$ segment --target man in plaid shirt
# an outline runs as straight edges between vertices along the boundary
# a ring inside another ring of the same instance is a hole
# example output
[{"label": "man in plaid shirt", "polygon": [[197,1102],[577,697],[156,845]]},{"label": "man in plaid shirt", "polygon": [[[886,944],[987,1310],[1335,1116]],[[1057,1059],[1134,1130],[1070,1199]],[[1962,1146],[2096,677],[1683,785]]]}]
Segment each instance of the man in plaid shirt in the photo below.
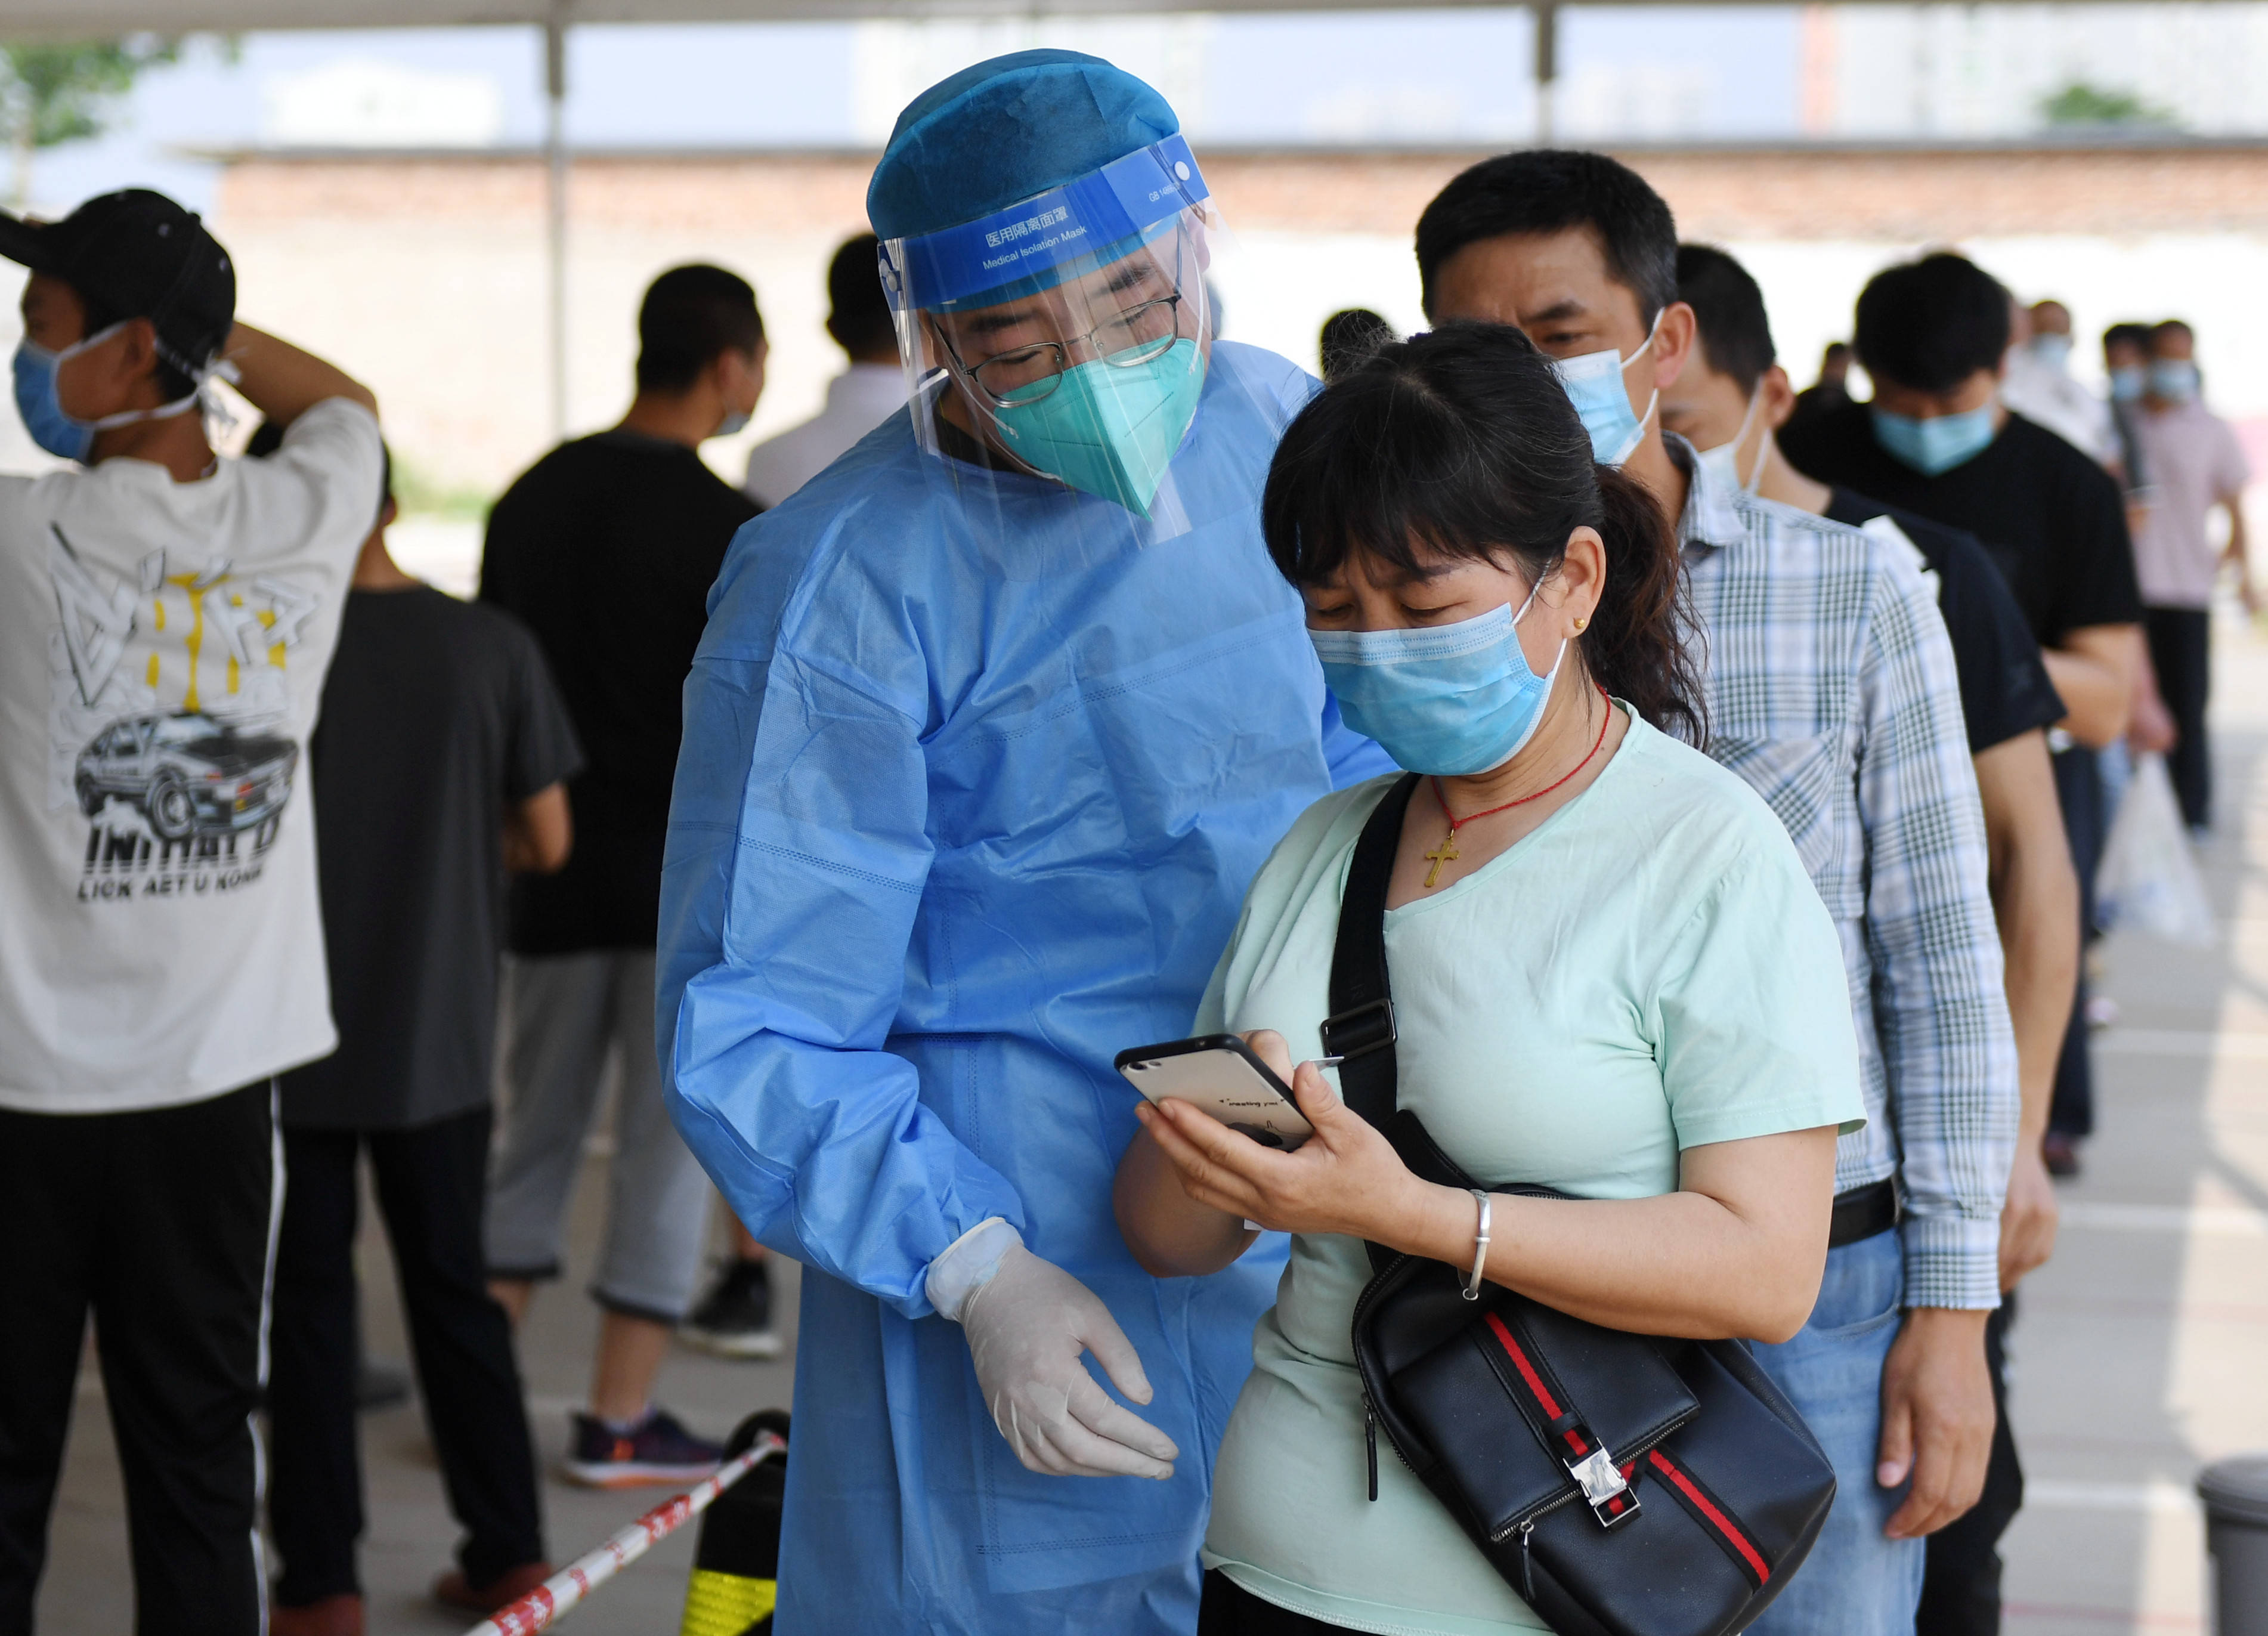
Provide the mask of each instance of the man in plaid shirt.
[{"label": "man in plaid shirt", "polygon": [[1998,1229],[2020,1110],[2017,1065],[1987,880],[1987,853],[1950,645],[1932,593],[1910,559],[1853,529],[1727,488],[1660,429],[1653,406],[1693,350],[1697,321],[1677,298],[1675,226],[1668,207],[1637,174],[1602,155],[1533,150],[1484,161],[1450,182],[1418,224],[1417,248],[1428,317],[1512,323],[1561,361],[1616,356],[1567,372],[1601,460],[1618,461],[1677,517],[1693,610],[1706,646],[1710,752],[1764,796],[1787,827],[1842,935],[1870,1120],[1839,1145],[1834,1230],[1820,1296],[1808,1325],[1786,1345],[1756,1349],[1836,1463],[1838,1500],[1810,1560],[1752,1631],[1764,1635],[1911,1636],[1923,1573],[1923,1538],[1976,1503],[1996,1421],[1984,1348],[1984,1320],[1999,1302]]}]

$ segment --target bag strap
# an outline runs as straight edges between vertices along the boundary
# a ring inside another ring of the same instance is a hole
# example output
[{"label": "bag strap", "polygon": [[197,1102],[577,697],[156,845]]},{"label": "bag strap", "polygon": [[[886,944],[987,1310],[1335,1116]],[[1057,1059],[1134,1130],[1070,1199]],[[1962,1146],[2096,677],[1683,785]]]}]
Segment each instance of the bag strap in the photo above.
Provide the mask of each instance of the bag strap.
[{"label": "bag strap", "polygon": [[1409,802],[1421,780],[1418,774],[1407,774],[1387,792],[1366,822],[1355,847],[1344,890],[1329,987],[1330,1012],[1320,1032],[1325,1053],[1340,1058],[1340,1087],[1346,1105],[1375,1128],[1385,1129],[1397,1107],[1396,1037],[1382,923],[1392,869]]}]

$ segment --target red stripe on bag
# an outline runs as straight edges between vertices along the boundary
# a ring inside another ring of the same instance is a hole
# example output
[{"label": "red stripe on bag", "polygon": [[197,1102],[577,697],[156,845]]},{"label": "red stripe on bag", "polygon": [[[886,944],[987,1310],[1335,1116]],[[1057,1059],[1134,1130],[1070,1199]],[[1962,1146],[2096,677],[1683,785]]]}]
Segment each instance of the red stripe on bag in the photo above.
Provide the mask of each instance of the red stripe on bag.
[{"label": "red stripe on bag", "polygon": [[[1548,1418],[1557,1420],[1563,1411],[1521,1347],[1498,1315],[1492,1312],[1485,1315],[1487,1323]],[[1588,1445],[1578,1433],[1571,1430],[1563,1434],[1577,1455],[1588,1454]]]},{"label": "red stripe on bag", "polygon": [[1755,1573],[1760,1583],[1769,1581],[1771,1569],[1760,1554],[1727,1515],[1682,1471],[1658,1450],[1650,1452],[1647,1459],[1661,1471],[1725,1537]]}]

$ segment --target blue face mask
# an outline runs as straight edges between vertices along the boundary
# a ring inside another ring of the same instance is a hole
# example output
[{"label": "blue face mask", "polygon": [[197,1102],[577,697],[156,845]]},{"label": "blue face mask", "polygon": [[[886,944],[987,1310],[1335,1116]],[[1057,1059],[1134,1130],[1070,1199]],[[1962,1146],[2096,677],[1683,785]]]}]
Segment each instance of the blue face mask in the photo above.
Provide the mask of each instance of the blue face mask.
[{"label": "blue face mask", "polygon": [[1539,678],[1530,669],[1516,636],[1516,625],[1535,597],[1533,589],[1517,614],[1506,605],[1471,619],[1431,629],[1366,631],[1309,631],[1325,675],[1347,725],[1374,741],[1406,770],[1448,776],[1475,775],[1505,764],[1526,747],[1536,731],[1565,650],[1564,641],[1550,673]]},{"label": "blue face mask", "polygon": [[19,344],[11,364],[16,402],[27,431],[37,446],[57,457],[85,463],[99,431],[183,412],[199,402],[197,393],[157,409],[124,411],[93,421],[82,421],[68,414],[59,400],[59,367],[70,358],[102,343],[125,326],[123,321],[59,350],[51,350],[26,340]]},{"label": "blue face mask", "polygon": [[2058,334],[2042,334],[2033,337],[2028,345],[2033,357],[2048,368],[2059,372],[2066,369],[2073,344],[2070,335]]},{"label": "blue face mask", "polygon": [[1036,402],[991,409],[1004,438],[1016,457],[1036,471],[1147,517],[1152,500],[1196,416],[1205,374],[1204,357],[1195,340],[1183,338],[1159,358],[1125,367],[1098,358],[1065,370],[1056,390]]},{"label": "blue face mask", "polygon": [[2148,390],[2151,394],[2167,402],[2185,402],[2198,395],[2200,376],[2197,365],[2190,360],[2164,359],[2153,362],[2148,370]]},{"label": "blue face mask", "polygon": [[1589,434],[1596,461],[1619,467],[1637,448],[1658,403],[1658,389],[1652,394],[1643,416],[1633,412],[1623,377],[1628,367],[1646,353],[1658,332],[1661,316],[1659,313],[1645,343],[1625,359],[1614,348],[1554,362],[1554,368]]},{"label": "blue face mask", "polygon": [[2114,402],[2127,402],[2138,401],[2145,394],[2147,377],[2146,369],[2138,364],[2112,368],[2109,372],[2110,395]]},{"label": "blue face mask", "polygon": [[1934,476],[1958,467],[1979,454],[1995,439],[1994,404],[1990,402],[1971,411],[1926,419],[1896,415],[1876,407],[1871,416],[1875,441],[1896,460],[1926,475]]}]

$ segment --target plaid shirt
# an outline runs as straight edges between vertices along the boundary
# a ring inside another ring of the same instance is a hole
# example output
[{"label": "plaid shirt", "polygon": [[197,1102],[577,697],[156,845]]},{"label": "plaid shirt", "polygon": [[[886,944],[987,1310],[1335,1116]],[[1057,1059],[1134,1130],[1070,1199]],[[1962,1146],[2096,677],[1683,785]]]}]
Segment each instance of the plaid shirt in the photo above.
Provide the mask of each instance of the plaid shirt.
[{"label": "plaid shirt", "polygon": [[2016,1058],[1987,874],[1984,830],[1949,640],[1918,565],[1854,529],[1725,487],[1675,438],[1665,440],[1690,483],[1679,529],[1690,596],[1705,646],[1709,754],[1757,790],[1786,825],[1843,940],[1869,1123],[1837,1145],[1837,1192],[1897,1175],[1904,1201],[1904,1305],[1974,1308],[1997,1306],[1999,1224],[2021,1103]]}]

